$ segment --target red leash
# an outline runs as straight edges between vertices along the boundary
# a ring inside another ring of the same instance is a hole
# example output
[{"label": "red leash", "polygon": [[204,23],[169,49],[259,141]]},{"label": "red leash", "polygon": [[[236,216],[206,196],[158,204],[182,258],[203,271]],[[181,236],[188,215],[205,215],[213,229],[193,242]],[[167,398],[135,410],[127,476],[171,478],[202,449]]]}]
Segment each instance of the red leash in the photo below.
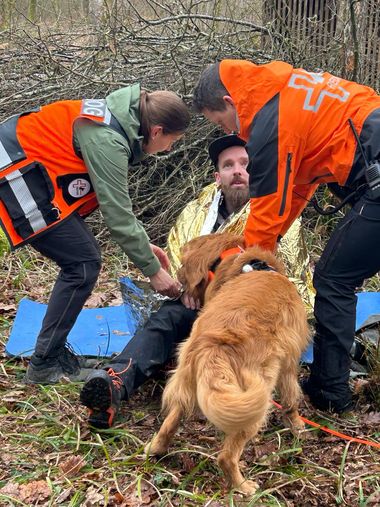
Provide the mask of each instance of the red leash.
[{"label": "red leash", "polygon": [[[349,436],[321,425],[304,417],[300,416],[301,420],[307,424],[316,428],[345,440],[371,446],[380,449],[380,443],[373,441],[358,438]],[[276,402],[272,400],[272,403],[278,408],[282,409],[282,406]]]}]

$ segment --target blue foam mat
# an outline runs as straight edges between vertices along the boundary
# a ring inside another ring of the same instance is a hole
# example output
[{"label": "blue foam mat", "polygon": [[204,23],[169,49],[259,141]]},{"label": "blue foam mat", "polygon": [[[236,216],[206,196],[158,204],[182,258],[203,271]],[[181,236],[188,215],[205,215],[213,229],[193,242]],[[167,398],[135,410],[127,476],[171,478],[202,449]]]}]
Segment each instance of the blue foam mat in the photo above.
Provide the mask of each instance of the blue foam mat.
[{"label": "blue foam mat", "polygon": [[[380,293],[374,292],[361,292],[363,293],[357,293],[358,302],[357,300],[356,319],[356,324],[355,328],[356,330],[360,329],[368,318],[372,315],[380,313]],[[311,364],[313,361],[313,348],[311,344],[303,355],[301,361],[307,364]]]},{"label": "blue foam mat", "polygon": [[[83,309],[68,337],[68,342],[78,355],[107,357],[116,352],[120,352],[135,333],[136,324],[133,318],[128,319],[125,305],[120,306],[91,309]],[[4,351],[10,356],[28,357],[32,354],[47,306],[28,299],[23,299],[19,304],[15,320],[7,343]]]},{"label": "blue foam mat", "polygon": [[[138,324],[136,315],[128,305],[123,305],[94,309],[83,309],[68,337],[68,341],[78,355],[106,357],[121,351],[131,338],[135,332]],[[4,350],[8,356],[29,357],[33,352],[36,339],[46,311],[46,305],[27,299],[22,299],[19,305],[9,338]],[[358,293],[358,299],[356,323],[356,329],[360,328],[370,315],[380,313],[380,293],[368,292]],[[311,363],[313,358],[312,345],[302,355],[301,361],[305,363]],[[123,279],[122,283],[127,283],[133,288],[133,281]]]},{"label": "blue foam mat", "polygon": [[356,330],[360,329],[367,319],[372,315],[379,314],[380,312],[380,293],[376,292],[363,292],[357,294],[358,300],[357,304],[356,323]]}]

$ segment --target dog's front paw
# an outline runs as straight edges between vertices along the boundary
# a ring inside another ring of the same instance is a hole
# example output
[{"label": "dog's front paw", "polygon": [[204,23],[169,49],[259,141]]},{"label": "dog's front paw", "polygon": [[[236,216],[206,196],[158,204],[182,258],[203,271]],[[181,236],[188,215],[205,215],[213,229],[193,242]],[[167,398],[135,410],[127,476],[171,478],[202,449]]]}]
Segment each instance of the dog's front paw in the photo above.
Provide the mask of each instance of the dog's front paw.
[{"label": "dog's front paw", "polygon": [[160,438],[156,437],[154,437],[152,441],[145,446],[144,452],[146,456],[161,456],[166,454],[168,449],[168,446],[163,445],[163,443]]},{"label": "dog's front paw", "polygon": [[289,428],[294,436],[298,438],[302,438],[302,434],[305,429],[305,425],[303,421],[297,412],[293,413],[284,415],[283,418],[284,426]]},{"label": "dog's front paw", "polygon": [[305,428],[305,424],[304,423],[299,416],[295,419],[290,422],[289,426],[291,431],[294,437],[301,439],[303,438]]},{"label": "dog's front paw", "polygon": [[236,489],[244,495],[247,496],[253,496],[259,487],[259,485],[254,481],[249,480],[245,480],[244,482],[239,485]]}]

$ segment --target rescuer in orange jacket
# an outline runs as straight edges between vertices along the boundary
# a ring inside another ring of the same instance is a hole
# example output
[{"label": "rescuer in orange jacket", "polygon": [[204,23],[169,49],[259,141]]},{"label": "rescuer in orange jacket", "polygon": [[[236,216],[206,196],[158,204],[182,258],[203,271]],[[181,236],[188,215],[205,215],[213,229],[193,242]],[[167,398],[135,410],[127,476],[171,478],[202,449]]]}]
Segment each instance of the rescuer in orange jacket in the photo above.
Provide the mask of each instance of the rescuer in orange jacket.
[{"label": "rescuer in orange jacket", "polygon": [[79,363],[66,347],[66,339],[97,279],[101,264],[99,246],[82,218],[99,206],[112,236],[145,276],[149,277],[152,287],[163,295],[174,296],[179,294],[179,284],[166,272],[170,262],[162,249],[151,244],[143,227],[133,214],[131,201],[128,192],[128,165],[140,162],[145,155],[170,150],[174,142],[181,138],[190,121],[190,115],[184,102],[174,93],[165,91],[146,92],[137,84],[113,92],[104,99],[90,99],[56,102],[36,110],[14,116],[0,124],[0,223],[13,249],[28,243],[39,252],[56,262],[61,270],[50,297],[47,310],[25,378],[26,383],[55,383],[65,374],[78,373]]},{"label": "rescuer in orange jacket", "polygon": [[227,133],[237,133],[246,142],[251,164],[250,177],[251,212],[244,232],[247,245],[255,244],[273,250],[296,217],[300,215],[320,183],[327,183],[346,196],[352,207],[341,221],[332,235],[317,265],[314,276],[316,332],[314,343],[314,359],[309,380],[302,387],[316,407],[340,413],[352,408],[352,396],[349,386],[350,352],[354,338],[356,305],[355,289],[380,270],[380,163],[380,98],[373,89],[326,73],[315,73],[295,68],[284,62],[273,62],[265,65],[239,60],[224,60],[206,67],[195,89],[193,99],[194,109],[219,126]]}]

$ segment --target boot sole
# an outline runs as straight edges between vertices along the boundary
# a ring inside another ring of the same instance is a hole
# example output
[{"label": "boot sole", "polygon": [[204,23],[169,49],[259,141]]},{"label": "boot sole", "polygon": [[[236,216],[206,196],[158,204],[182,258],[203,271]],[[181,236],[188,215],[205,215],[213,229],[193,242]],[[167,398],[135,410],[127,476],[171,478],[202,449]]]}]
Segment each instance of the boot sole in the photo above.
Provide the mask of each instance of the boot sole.
[{"label": "boot sole", "polygon": [[85,383],[80,393],[80,400],[82,404],[91,409],[97,411],[101,412],[105,412],[111,407],[112,401],[111,387],[110,386],[106,379],[99,377],[98,378],[94,378]]}]

